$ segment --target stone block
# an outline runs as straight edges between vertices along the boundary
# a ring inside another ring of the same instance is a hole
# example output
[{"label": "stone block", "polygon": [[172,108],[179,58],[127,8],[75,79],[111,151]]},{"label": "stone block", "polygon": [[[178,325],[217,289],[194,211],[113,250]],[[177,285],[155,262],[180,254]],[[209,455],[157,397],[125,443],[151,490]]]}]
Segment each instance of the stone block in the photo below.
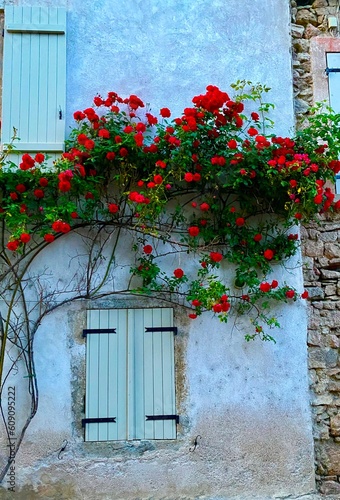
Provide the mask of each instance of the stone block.
[{"label": "stone block", "polygon": [[[324,248],[324,256],[330,259],[339,258],[340,256],[340,246],[338,243],[332,242],[326,242]],[[332,233],[323,233],[329,235]]]},{"label": "stone block", "polygon": [[321,269],[321,275],[322,279],[331,280],[336,280],[340,279],[340,272],[338,271],[333,270]]},{"label": "stone block", "polygon": [[326,444],[324,449],[325,457],[325,465],[327,468],[327,475],[340,475],[340,444],[331,442]]},{"label": "stone block", "polygon": [[304,31],[304,27],[301,25],[292,24],[291,27],[291,31],[293,39],[294,38],[302,38]]},{"label": "stone block", "polygon": [[323,481],[320,487],[320,492],[325,495],[336,495],[340,494],[340,485],[338,482],[334,481]]},{"label": "stone block", "polygon": [[311,404],[314,406],[321,406],[328,405],[332,404],[333,400],[332,396],[330,395],[325,394],[323,395],[314,395],[312,398]]},{"label": "stone block", "polygon": [[321,287],[310,287],[309,290],[309,297],[312,299],[323,299],[324,297],[324,292]]},{"label": "stone block", "polygon": [[320,240],[321,240],[325,242],[335,242],[337,241],[338,233],[337,231],[334,231],[330,232],[324,232],[320,233]]},{"label": "stone block", "polygon": [[340,392],[340,382],[333,381],[328,384],[328,388],[329,392]]},{"label": "stone block", "polygon": [[316,330],[310,330],[308,333],[308,346],[320,346],[321,344],[321,337],[320,333]]},{"label": "stone block", "polygon": [[335,415],[337,416],[331,417],[330,422],[330,434],[333,436],[340,436],[340,415]]},{"label": "stone block", "polygon": [[328,341],[330,347],[336,349],[340,347],[340,338],[335,335],[330,335]]},{"label": "stone block", "polygon": [[307,246],[306,244],[305,249],[305,255],[306,255],[310,257],[319,257],[317,256],[323,255],[324,246],[323,242],[319,241],[309,241]]},{"label": "stone block", "polygon": [[326,0],[314,0],[314,2],[312,4],[312,8],[328,7],[328,1]]},{"label": "stone block", "polygon": [[305,28],[305,30],[304,35],[306,39],[309,39],[320,35],[321,33],[321,31],[316,27],[312,24],[308,24]]}]

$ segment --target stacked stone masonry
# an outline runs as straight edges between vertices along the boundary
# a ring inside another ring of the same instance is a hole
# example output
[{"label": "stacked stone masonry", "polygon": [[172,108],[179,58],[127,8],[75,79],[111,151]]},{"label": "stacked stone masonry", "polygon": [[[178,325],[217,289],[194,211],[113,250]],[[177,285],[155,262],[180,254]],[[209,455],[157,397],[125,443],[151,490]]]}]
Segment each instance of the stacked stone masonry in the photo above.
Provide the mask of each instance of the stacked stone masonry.
[{"label": "stacked stone masonry", "polygon": [[340,216],[336,215],[329,220],[321,218],[319,224],[315,223],[306,228],[302,228],[305,285],[310,297],[308,339],[310,379],[311,400],[314,424],[315,454],[317,479],[321,492],[331,494],[340,494],[340,360],[339,356],[340,334]]},{"label": "stacked stone masonry", "polygon": [[[319,224],[314,224],[302,229],[302,242],[304,258],[304,275],[305,285],[310,294],[308,340],[311,398],[315,447],[316,477],[320,492],[326,495],[335,494],[340,499],[340,313],[340,215],[334,215],[330,218],[321,218]],[[339,16],[339,0],[291,0],[292,29],[293,77],[295,108],[297,127],[303,127],[304,119],[310,106],[314,104],[313,99],[314,94],[311,55],[311,40],[316,37],[339,37],[339,33],[332,29],[328,30],[328,16]]]}]

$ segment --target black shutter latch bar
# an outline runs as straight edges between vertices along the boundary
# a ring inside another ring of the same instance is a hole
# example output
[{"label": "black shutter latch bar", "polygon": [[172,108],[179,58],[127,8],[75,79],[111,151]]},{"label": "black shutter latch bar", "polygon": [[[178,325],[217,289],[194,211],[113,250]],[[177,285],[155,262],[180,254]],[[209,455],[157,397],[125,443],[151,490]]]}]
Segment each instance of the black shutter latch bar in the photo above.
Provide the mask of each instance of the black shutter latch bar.
[{"label": "black shutter latch bar", "polygon": [[103,417],[101,418],[86,418],[82,419],[82,427],[85,427],[86,424],[91,423],[116,423],[116,417]]},{"label": "black shutter latch bar", "polygon": [[326,67],[325,72],[328,77],[329,73],[335,73],[340,72],[340,68],[330,68]]},{"label": "black shutter latch bar", "polygon": [[166,420],[175,420],[178,425],[179,421],[179,415],[146,415],[146,419],[147,421]]}]

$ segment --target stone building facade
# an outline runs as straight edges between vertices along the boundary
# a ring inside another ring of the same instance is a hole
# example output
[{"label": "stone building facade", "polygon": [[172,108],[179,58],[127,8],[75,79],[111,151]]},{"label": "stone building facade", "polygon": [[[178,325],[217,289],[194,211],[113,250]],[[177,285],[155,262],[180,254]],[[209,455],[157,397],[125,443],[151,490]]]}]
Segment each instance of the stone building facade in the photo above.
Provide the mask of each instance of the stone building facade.
[{"label": "stone building facade", "polygon": [[[340,495],[340,360],[339,356],[340,338],[340,305],[339,301],[340,289],[340,216],[337,214],[330,217],[322,217],[319,222],[302,229],[302,240],[304,259],[304,280],[310,295],[308,337],[310,386],[315,448],[316,477],[321,493]],[[304,0],[291,1],[292,26],[293,67],[295,110],[298,127],[302,126],[309,107],[317,101],[328,99],[328,80],[325,72],[326,64],[325,52],[340,52],[340,41],[338,29],[329,27],[332,22],[332,18],[336,18],[339,25],[339,0],[317,0],[308,2]]]}]

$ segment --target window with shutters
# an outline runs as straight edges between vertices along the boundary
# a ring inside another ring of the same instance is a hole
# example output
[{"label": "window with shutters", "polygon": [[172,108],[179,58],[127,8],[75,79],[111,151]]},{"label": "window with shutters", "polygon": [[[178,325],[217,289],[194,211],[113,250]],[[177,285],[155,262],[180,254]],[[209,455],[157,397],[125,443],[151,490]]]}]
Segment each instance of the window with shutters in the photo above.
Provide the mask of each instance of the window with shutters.
[{"label": "window with shutters", "polygon": [[[315,103],[324,101],[329,102],[330,106],[339,114],[340,110],[340,39],[336,37],[315,37],[311,39],[310,53],[311,55],[311,63],[313,83],[313,100]],[[337,199],[340,192],[340,178],[335,178]]]},{"label": "window with shutters", "polygon": [[63,152],[65,128],[66,68],[66,12],[64,8],[16,6],[5,6],[4,18],[3,78],[2,83],[2,118],[1,141],[4,146],[10,142],[15,128],[20,141],[16,143],[16,148],[20,151],[32,153],[39,151],[50,153],[58,153]]},{"label": "window with shutters", "polygon": [[[340,113],[340,53],[335,53],[328,52],[326,55],[326,63],[327,61],[326,74],[328,75],[329,95],[329,101],[330,105],[336,113]],[[340,192],[340,172],[336,176],[335,188],[338,195]]]},{"label": "window with shutters", "polygon": [[82,422],[85,429],[85,441],[176,439],[177,418],[175,408],[174,336],[177,330],[173,325],[173,310],[169,308],[151,308],[149,309],[101,309],[88,311],[87,328],[82,335],[86,338],[86,376],[85,417]]}]

